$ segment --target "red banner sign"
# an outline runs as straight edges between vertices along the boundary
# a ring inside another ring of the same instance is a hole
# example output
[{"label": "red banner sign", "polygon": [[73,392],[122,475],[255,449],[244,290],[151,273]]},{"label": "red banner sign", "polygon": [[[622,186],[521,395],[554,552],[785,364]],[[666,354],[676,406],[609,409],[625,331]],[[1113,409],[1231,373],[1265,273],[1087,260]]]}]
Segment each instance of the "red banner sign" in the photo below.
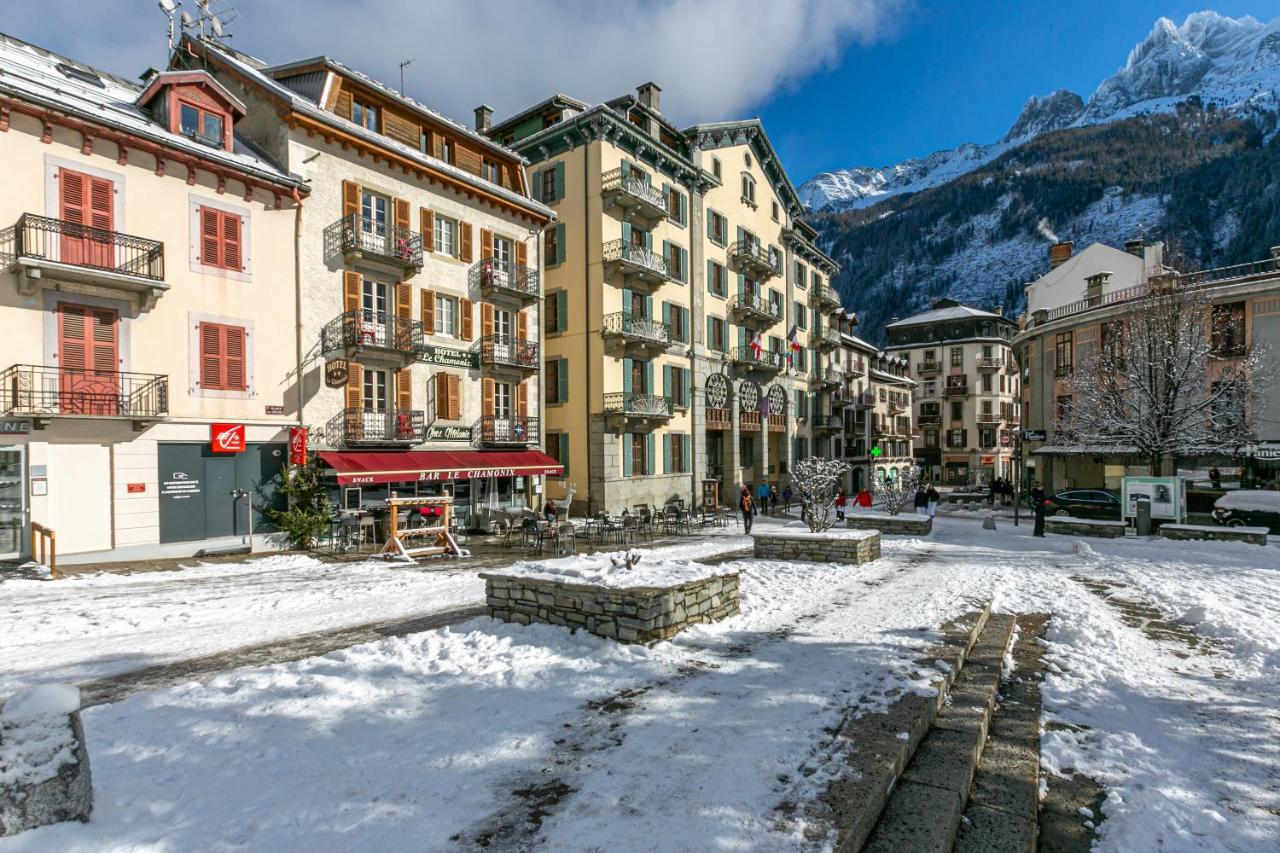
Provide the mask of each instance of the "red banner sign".
[{"label": "red banner sign", "polygon": [[289,460],[291,464],[298,465],[302,465],[306,464],[307,458],[307,444],[308,432],[306,428],[300,427],[294,427],[290,429],[290,437],[289,441],[290,453]]},{"label": "red banner sign", "polygon": [[211,450],[216,453],[238,453],[246,450],[246,429],[244,424],[215,423],[211,425],[211,433],[210,438]]}]

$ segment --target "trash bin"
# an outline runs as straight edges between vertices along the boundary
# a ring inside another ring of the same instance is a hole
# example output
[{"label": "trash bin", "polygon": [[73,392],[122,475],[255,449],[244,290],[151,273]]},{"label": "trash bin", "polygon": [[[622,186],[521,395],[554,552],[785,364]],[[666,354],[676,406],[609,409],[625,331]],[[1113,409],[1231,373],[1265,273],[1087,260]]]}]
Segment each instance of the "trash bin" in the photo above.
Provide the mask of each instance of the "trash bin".
[{"label": "trash bin", "polygon": [[1149,499],[1141,498],[1136,501],[1135,513],[1136,511],[1135,524],[1137,535],[1142,536],[1148,536],[1152,535],[1151,511],[1151,503]]}]

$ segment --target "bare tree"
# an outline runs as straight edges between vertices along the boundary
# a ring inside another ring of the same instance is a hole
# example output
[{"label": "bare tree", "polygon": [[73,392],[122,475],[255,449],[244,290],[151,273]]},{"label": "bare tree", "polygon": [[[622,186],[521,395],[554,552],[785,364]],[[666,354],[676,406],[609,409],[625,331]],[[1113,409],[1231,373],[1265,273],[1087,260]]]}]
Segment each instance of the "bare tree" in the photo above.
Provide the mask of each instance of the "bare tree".
[{"label": "bare tree", "polygon": [[831,511],[838,490],[849,467],[845,461],[810,457],[796,462],[792,465],[791,474],[792,485],[801,504],[803,518],[811,531],[816,533],[824,531],[831,527],[834,521]]},{"label": "bare tree", "polygon": [[1166,274],[1150,278],[1123,313],[1102,323],[1097,342],[1083,350],[1063,379],[1057,414],[1057,430],[1078,444],[1097,447],[1100,452],[1132,453],[1147,462],[1154,477],[1164,475],[1173,457],[1233,454],[1251,439],[1256,412],[1255,382],[1267,374],[1263,352],[1247,341],[1244,314],[1228,305],[1213,305],[1212,288],[1195,275]]},{"label": "bare tree", "polygon": [[902,470],[894,476],[888,476],[883,469],[878,469],[872,478],[871,489],[873,499],[883,504],[889,515],[897,515],[908,500],[913,499],[920,482],[920,468],[913,466]]}]

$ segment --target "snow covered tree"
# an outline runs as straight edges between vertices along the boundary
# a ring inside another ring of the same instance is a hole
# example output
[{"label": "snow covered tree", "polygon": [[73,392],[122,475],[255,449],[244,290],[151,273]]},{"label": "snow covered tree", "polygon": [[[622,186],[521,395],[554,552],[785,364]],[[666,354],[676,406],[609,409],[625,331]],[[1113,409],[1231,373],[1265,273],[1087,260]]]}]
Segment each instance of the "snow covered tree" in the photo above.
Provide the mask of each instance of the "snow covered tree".
[{"label": "snow covered tree", "polygon": [[812,532],[821,532],[831,527],[834,521],[831,510],[838,491],[849,468],[848,464],[841,460],[808,457],[794,463],[791,468],[791,484],[801,504],[803,518]]},{"label": "snow covered tree", "polygon": [[1211,286],[1193,274],[1152,276],[1122,314],[1102,323],[1097,343],[1080,347],[1072,365],[1057,368],[1064,379],[1057,402],[1057,431],[1069,441],[1098,448],[1098,452],[1132,453],[1149,465],[1152,476],[1164,476],[1174,456],[1203,456],[1235,453],[1253,437],[1253,424],[1257,414],[1256,383],[1270,380],[1270,361],[1247,338],[1243,308],[1213,304]]},{"label": "snow covered tree", "polygon": [[913,499],[920,483],[920,468],[913,466],[902,470],[893,476],[888,476],[884,469],[878,469],[872,478],[871,489],[873,500],[883,504],[890,516],[899,514],[903,506]]}]

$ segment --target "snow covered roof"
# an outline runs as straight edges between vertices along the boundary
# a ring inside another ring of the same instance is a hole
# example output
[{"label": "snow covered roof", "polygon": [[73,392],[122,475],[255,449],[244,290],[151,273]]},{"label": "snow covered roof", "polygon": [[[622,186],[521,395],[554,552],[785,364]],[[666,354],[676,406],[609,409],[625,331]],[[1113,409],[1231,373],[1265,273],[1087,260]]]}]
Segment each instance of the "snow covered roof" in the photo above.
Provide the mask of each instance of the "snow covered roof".
[{"label": "snow covered roof", "polygon": [[104,127],[158,143],[204,161],[215,162],[275,183],[305,188],[302,179],[289,173],[238,136],[233,136],[233,152],[214,148],[168,130],[135,103],[144,89],[139,84],[4,34],[0,33],[0,93],[31,104],[58,111]]},{"label": "snow covered roof", "polygon": [[951,303],[887,324],[885,328],[895,328],[927,324],[940,321],[974,318],[987,318],[1012,322],[1007,318],[994,313],[951,302],[951,300],[942,301]]},{"label": "snow covered roof", "polygon": [[895,384],[906,384],[913,385],[917,384],[915,380],[908,377],[900,376],[874,368],[870,369],[870,377],[875,380],[886,383]]},{"label": "snow covered roof", "polygon": [[1138,453],[1137,447],[1125,445],[1085,445],[1045,445],[1031,451],[1032,454],[1043,455],[1088,455],[1095,456],[1118,455],[1132,456]]},{"label": "snow covered roof", "polygon": [[851,345],[863,348],[874,353],[878,353],[879,349],[874,345],[848,332],[842,332],[842,341]]}]

